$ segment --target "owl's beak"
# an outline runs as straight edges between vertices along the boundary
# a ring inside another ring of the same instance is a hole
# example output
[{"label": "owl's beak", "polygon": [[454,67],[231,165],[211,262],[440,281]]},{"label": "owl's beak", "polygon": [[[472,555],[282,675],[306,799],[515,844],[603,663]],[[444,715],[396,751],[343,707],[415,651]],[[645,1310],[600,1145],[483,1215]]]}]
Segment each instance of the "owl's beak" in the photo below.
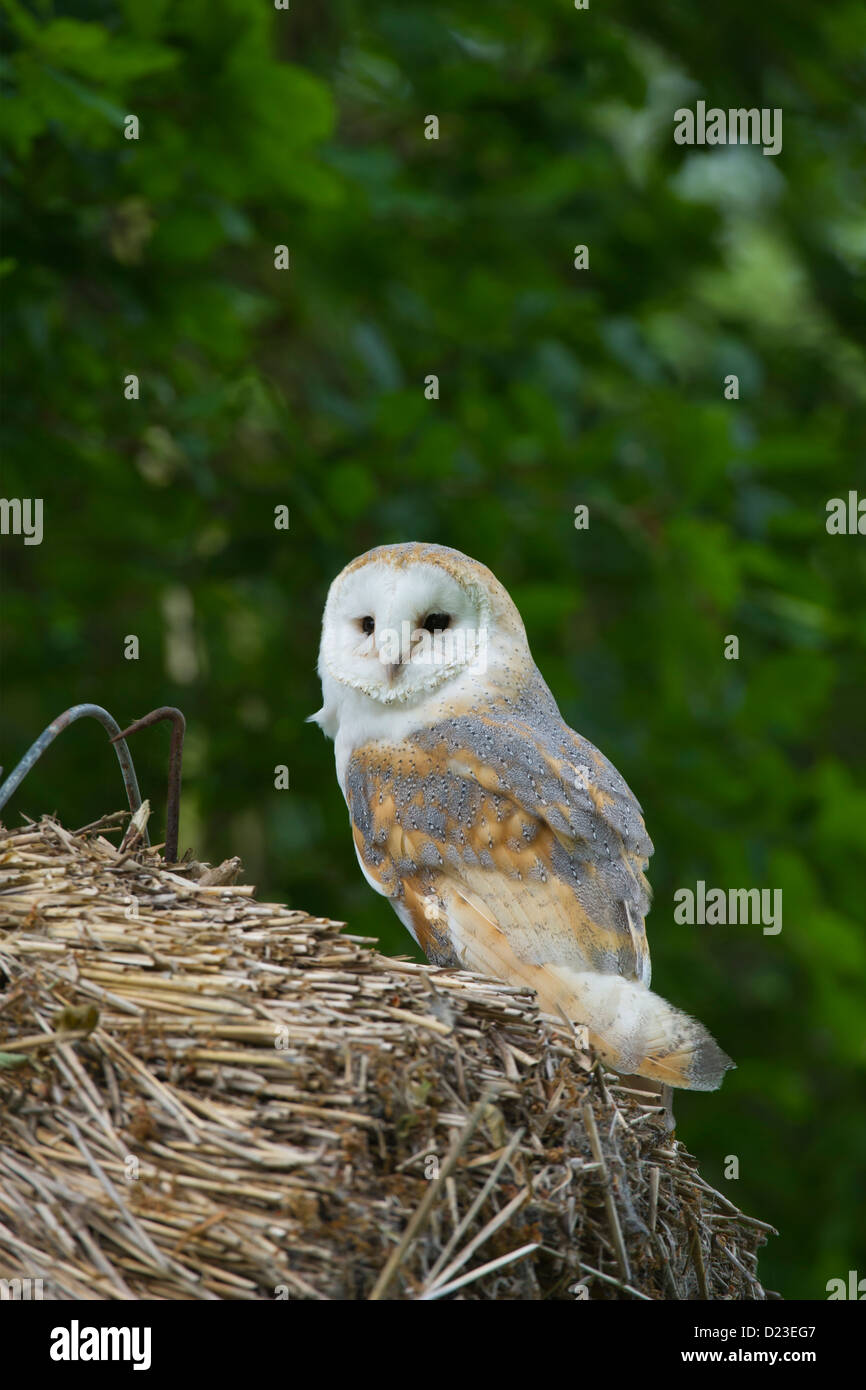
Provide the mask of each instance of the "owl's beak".
[{"label": "owl's beak", "polygon": [[388,663],[385,666],[389,686],[393,686],[398,678],[402,669],[402,662]]}]

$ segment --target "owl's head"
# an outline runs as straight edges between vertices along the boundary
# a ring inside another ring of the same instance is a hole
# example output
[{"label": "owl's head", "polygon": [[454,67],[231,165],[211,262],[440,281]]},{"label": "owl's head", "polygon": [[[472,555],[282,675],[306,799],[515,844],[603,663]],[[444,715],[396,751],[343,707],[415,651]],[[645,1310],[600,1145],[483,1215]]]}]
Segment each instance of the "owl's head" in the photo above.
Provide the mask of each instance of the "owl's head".
[{"label": "owl's head", "polygon": [[453,688],[468,692],[478,680],[489,690],[491,683],[531,661],[522,621],[507,592],[486,567],[453,549],[417,542],[377,547],[351,562],[331,584],[324,613],[318,670],[323,683],[324,707],[314,718],[332,736],[347,692],[355,692],[382,708],[407,709],[423,703],[434,693]]}]

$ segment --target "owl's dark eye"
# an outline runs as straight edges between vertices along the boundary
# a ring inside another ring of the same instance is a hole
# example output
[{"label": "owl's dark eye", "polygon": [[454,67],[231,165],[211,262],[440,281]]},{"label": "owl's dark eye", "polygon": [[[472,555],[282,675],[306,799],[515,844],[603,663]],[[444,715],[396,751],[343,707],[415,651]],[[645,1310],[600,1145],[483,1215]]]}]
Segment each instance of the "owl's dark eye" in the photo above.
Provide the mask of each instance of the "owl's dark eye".
[{"label": "owl's dark eye", "polygon": [[443,613],[432,613],[426,617],[422,625],[425,630],[432,634],[438,631],[446,630],[449,626],[451,621],[451,616]]},{"label": "owl's dark eye", "polygon": [[367,615],[358,620],[362,631],[365,635],[369,635],[373,633],[375,626],[375,621],[373,617],[369,615]]}]

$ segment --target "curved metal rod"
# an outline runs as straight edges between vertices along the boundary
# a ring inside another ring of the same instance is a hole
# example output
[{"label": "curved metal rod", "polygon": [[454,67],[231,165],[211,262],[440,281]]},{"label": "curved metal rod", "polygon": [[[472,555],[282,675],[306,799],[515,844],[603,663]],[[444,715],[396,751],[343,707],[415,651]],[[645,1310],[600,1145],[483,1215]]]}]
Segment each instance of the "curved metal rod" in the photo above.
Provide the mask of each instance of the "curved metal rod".
[{"label": "curved metal rod", "polygon": [[[130,810],[133,814],[141,807],[141,796],[130,752],[118,724],[104,708],[94,704],[86,703],[71,707],[58,716],[43,732],[0,786],[0,810],[4,806],[45,750],[63,730],[82,717],[92,717],[98,720],[108,732],[110,740],[114,744],[124,781]],[[150,844],[146,827],[144,833],[145,843]]]},{"label": "curved metal rod", "polygon": [[166,862],[176,862],[177,858],[183,741],[185,729],[185,718],[178,708],[165,706],[157,708],[116,734],[112,741],[116,743],[128,736],[164,720],[170,720],[173,726],[170,746],[166,817],[166,834],[164,854]]}]

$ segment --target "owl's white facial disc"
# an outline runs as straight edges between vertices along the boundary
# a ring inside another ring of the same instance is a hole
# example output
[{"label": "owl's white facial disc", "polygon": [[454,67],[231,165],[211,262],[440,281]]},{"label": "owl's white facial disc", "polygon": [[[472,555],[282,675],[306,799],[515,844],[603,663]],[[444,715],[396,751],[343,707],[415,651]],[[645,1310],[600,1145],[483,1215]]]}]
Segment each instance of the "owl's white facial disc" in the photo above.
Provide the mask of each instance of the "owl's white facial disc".
[{"label": "owl's white facial disc", "polygon": [[337,578],[329,595],[325,611],[319,666],[321,675],[360,692],[382,706],[405,706],[443,687],[469,668],[484,673],[491,639],[491,607],[483,591],[475,582],[460,583],[437,564],[418,562],[403,567],[373,560]]}]

